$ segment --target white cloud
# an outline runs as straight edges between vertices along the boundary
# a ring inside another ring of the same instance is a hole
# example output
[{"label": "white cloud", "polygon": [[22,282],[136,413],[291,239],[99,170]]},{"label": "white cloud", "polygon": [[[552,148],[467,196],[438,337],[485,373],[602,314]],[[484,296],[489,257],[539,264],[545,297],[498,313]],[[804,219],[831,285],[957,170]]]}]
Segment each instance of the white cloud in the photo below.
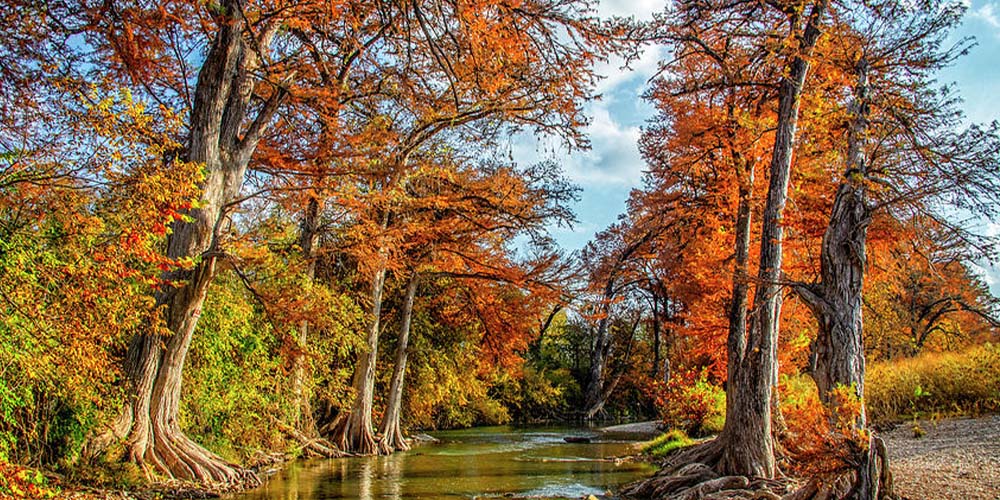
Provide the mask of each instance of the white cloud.
[{"label": "white cloud", "polygon": [[[604,77],[594,90],[603,96],[601,100],[589,103],[586,110],[592,121],[584,131],[591,142],[591,150],[570,153],[555,139],[538,139],[528,132],[512,138],[509,145],[512,158],[519,163],[528,164],[551,158],[561,164],[567,177],[582,188],[581,200],[573,206],[581,222],[570,229],[553,230],[553,234],[565,248],[579,249],[597,232],[615,221],[620,213],[625,212],[625,203],[632,188],[640,187],[645,164],[638,150],[638,141],[641,135],[640,125],[651,112],[649,106],[638,101],[647,81],[659,70],[659,62],[665,53],[663,47],[647,47],[636,61],[627,69],[621,69],[624,61],[617,59],[598,65],[596,72]],[[605,17],[616,15],[650,19],[653,13],[664,10],[666,0],[602,0],[598,7],[598,15]]]},{"label": "white cloud", "polygon": [[630,82],[635,82],[640,88],[653,76],[659,71],[659,63],[663,58],[665,48],[659,45],[645,48],[638,60],[632,62],[629,68],[622,68],[624,61],[620,58],[615,58],[605,63],[601,63],[595,68],[597,73],[604,77],[597,85],[596,90],[598,94],[607,95],[612,91]]},{"label": "white cloud", "polygon": [[555,139],[538,139],[529,134],[523,134],[513,140],[511,154],[518,163],[528,164],[547,159],[554,159],[562,164],[568,178],[586,190],[593,189],[617,189],[625,192],[639,185],[645,165],[639,153],[637,143],[642,131],[639,127],[623,125],[614,115],[606,102],[598,101],[589,105],[588,114],[593,118],[585,131],[591,142],[591,149],[587,151],[577,151],[570,153]]},{"label": "white cloud", "polygon": [[[968,14],[970,18],[980,20],[996,30],[1000,30],[1000,10],[996,3],[986,3],[972,10],[971,8]],[[996,34],[1000,35],[1000,31]]]},{"label": "white cloud", "polygon": [[524,134],[514,140],[511,153],[515,161],[525,165],[546,159],[554,159],[562,165],[567,177],[586,191],[593,189],[618,189],[626,192],[631,188],[639,185],[645,165],[640,157],[637,143],[641,132],[638,127],[621,125],[611,114],[604,103],[597,103],[589,109],[593,120],[585,131],[591,142],[591,150],[570,153],[555,139],[537,139],[529,134]]},{"label": "white cloud", "polygon": [[[1000,263],[992,263],[985,260],[976,263],[972,263],[970,266],[983,280],[993,295],[1000,298]],[[985,222],[983,226],[974,229],[987,237],[1000,237],[1000,223],[994,222]]]},{"label": "white cloud", "polygon": [[598,102],[593,108],[593,120],[587,129],[593,145],[592,150],[584,154],[576,172],[578,183],[599,186],[615,185],[627,189],[639,185],[645,165],[638,151],[638,141],[642,131],[636,126],[624,126],[612,114],[606,103]]},{"label": "white cloud", "polygon": [[[1000,297],[1000,264],[984,262],[978,265],[978,270],[994,296]],[[996,237],[1000,236],[1000,223],[991,222],[987,224],[985,233],[989,236]]]},{"label": "white cloud", "polygon": [[598,5],[597,10],[598,15],[602,17],[619,16],[627,17],[634,16],[641,20],[648,20],[652,18],[652,14],[658,12],[662,12],[666,5],[666,0],[601,0]]},{"label": "white cloud", "polygon": [[983,280],[992,294],[997,297],[1000,297],[1000,267],[987,262],[971,263],[970,265],[971,269],[979,275]]},{"label": "white cloud", "polygon": [[589,106],[588,113],[593,119],[585,131],[593,145],[590,150],[570,153],[555,139],[537,139],[528,132],[512,138],[510,154],[520,164],[529,164],[548,159],[552,159],[560,163],[567,177],[582,188],[579,202],[573,205],[580,222],[571,229],[553,229],[553,234],[563,247],[569,249],[581,249],[593,235],[615,221],[618,215],[625,211],[625,202],[631,189],[640,185],[645,165],[639,153],[637,143],[642,131],[636,125],[623,125],[622,120],[628,116],[618,117],[606,101],[598,101]]}]

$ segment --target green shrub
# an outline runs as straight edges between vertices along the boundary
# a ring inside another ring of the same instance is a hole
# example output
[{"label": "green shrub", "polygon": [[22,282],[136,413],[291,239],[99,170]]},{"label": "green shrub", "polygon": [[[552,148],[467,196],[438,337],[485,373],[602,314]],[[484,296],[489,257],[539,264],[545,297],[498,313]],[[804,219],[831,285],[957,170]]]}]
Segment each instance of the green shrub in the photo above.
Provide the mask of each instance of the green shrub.
[{"label": "green shrub", "polygon": [[408,365],[409,379],[405,391],[406,408],[403,417],[406,424],[411,428],[432,429],[448,429],[469,427],[475,425],[496,425],[508,423],[511,419],[508,409],[491,394],[491,378],[466,367],[473,366],[479,354],[475,346],[466,346],[454,352],[443,352],[425,348],[427,339],[418,337]]},{"label": "green shrub", "polygon": [[708,381],[707,371],[693,372],[680,373],[673,377],[665,389],[657,399],[657,405],[661,412],[665,424],[670,428],[680,429],[693,436],[704,436],[718,433],[722,430],[725,419],[725,393],[722,388],[715,385]]},{"label": "green shrub", "polygon": [[181,422],[185,432],[214,451],[231,460],[241,459],[239,445],[250,444],[281,449],[283,438],[268,419],[272,417],[286,421],[294,407],[289,394],[280,388],[289,384],[289,377],[282,372],[279,352],[280,340],[271,327],[255,310],[252,299],[230,275],[221,275],[208,297],[193,340],[188,364],[185,368],[184,393],[181,399]]},{"label": "green shrub", "polygon": [[569,409],[571,398],[579,397],[580,386],[567,368],[557,368],[537,367],[533,364],[527,362],[518,374],[503,370],[497,373],[489,391],[490,397],[502,403],[514,421],[527,423],[554,420]]}]

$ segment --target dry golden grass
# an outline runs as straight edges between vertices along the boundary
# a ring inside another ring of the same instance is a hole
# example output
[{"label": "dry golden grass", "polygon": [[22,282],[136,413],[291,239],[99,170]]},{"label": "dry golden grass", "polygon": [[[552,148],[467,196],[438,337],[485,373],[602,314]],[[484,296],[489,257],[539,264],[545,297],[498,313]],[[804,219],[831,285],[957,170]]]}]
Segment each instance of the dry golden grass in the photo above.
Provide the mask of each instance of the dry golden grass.
[{"label": "dry golden grass", "polygon": [[875,422],[903,418],[963,415],[972,415],[1000,410],[1000,346],[987,343],[962,352],[922,354],[916,357],[873,364],[869,366],[866,379],[866,398],[868,413]]}]

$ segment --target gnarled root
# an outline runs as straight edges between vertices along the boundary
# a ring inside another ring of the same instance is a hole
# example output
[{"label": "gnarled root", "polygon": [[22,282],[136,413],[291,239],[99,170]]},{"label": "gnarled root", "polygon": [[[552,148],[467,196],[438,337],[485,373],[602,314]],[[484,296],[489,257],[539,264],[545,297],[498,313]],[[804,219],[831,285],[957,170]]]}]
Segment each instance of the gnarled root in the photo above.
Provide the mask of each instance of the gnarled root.
[{"label": "gnarled root", "polygon": [[874,500],[893,499],[892,483],[886,446],[880,438],[872,436],[867,450],[859,454],[852,471],[830,478],[811,478],[802,486],[795,488],[792,480],[751,478],[740,476],[720,476],[717,471],[721,457],[722,444],[717,440],[707,442],[681,450],[668,457],[660,471],[652,477],[626,486],[622,492],[626,497],[677,500],[747,498],[777,500]]},{"label": "gnarled root", "polygon": [[155,480],[154,473],[173,479],[198,482],[217,491],[232,491],[255,487],[261,484],[259,477],[252,471],[226,461],[196,443],[182,433],[176,426],[164,421],[164,417],[152,418],[147,414],[139,414],[138,420],[132,405],[126,404],[122,412],[112,425],[103,432],[92,437],[85,443],[84,458],[94,459],[116,443],[123,443],[126,450],[125,458],[139,465],[146,473],[150,481]]},{"label": "gnarled root", "polygon": [[681,449],[669,455],[661,465],[661,469],[652,477],[629,484],[621,491],[625,496],[639,498],[666,498],[696,486],[704,482],[718,479],[719,475],[712,469],[721,456],[721,443],[716,439]]},{"label": "gnarled root", "polygon": [[824,483],[814,479],[788,497],[791,500],[826,500],[830,499],[849,500],[879,500],[895,498],[893,491],[893,483],[889,465],[888,453],[884,441],[880,438],[874,435],[870,438],[868,449],[860,455],[854,470],[833,479]]},{"label": "gnarled root", "polygon": [[650,479],[629,485],[622,493],[628,497],[635,498],[649,498],[675,500],[728,499],[737,498],[773,499],[780,500],[788,488],[786,482],[775,480],[750,479],[744,476],[720,476],[708,465],[700,463],[689,463],[669,474],[659,474]]},{"label": "gnarled root", "polygon": [[384,430],[377,438],[378,453],[382,455],[389,455],[397,451],[406,451],[410,449],[408,441],[403,435],[398,423],[390,424],[389,428]]},{"label": "gnarled root", "polygon": [[365,456],[376,454],[378,450],[374,436],[369,428],[363,424],[362,419],[357,418],[349,412],[341,412],[346,415],[343,419],[338,417],[336,425],[333,429],[329,440],[334,443],[339,449],[349,453]]},{"label": "gnarled root", "polygon": [[128,444],[129,458],[149,473],[154,471],[171,478],[195,481],[222,490],[235,490],[259,486],[261,482],[258,476],[252,471],[226,461],[194,442],[173,426],[155,426],[148,432],[134,432]]}]

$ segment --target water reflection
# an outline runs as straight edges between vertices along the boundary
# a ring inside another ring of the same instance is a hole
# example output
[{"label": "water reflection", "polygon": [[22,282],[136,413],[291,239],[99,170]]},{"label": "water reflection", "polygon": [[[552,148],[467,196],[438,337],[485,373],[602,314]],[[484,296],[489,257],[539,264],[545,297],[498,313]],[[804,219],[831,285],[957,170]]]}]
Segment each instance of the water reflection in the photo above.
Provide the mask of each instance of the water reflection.
[{"label": "water reflection", "polygon": [[634,452],[634,443],[602,437],[589,444],[567,444],[561,438],[580,431],[571,429],[539,429],[521,430],[500,427],[437,433],[441,443],[416,447],[411,451],[390,456],[311,461],[296,463],[274,477],[263,487],[235,498],[250,500],[359,498],[364,500],[385,499],[445,499],[517,496],[578,498],[590,494],[600,494],[649,473],[650,469],[646,464],[617,462],[609,458]]}]

